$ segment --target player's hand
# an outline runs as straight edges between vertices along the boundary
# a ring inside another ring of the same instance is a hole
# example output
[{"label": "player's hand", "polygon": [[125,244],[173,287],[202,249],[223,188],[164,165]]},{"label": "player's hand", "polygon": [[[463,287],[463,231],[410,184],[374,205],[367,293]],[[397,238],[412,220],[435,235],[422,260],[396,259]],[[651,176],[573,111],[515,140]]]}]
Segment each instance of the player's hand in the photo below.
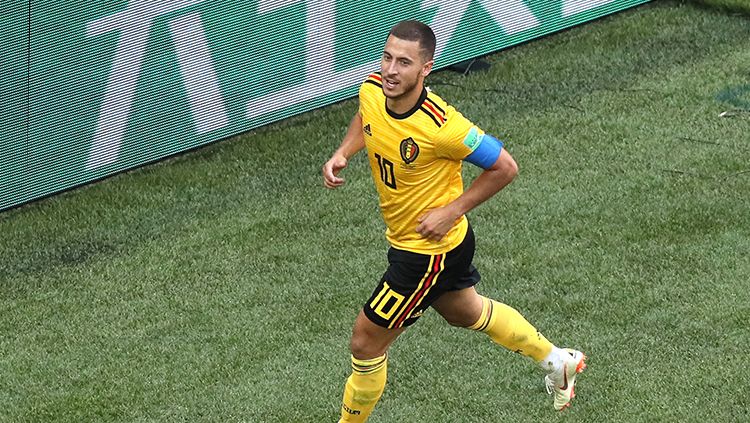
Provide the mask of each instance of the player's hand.
[{"label": "player's hand", "polygon": [[428,211],[418,218],[419,223],[416,230],[419,234],[428,239],[435,241],[440,241],[454,225],[461,216],[448,206],[445,206]]},{"label": "player's hand", "polygon": [[344,178],[338,177],[339,172],[347,166],[348,162],[346,158],[340,155],[333,155],[324,165],[322,169],[323,180],[325,188],[333,189],[343,185],[345,181]]}]

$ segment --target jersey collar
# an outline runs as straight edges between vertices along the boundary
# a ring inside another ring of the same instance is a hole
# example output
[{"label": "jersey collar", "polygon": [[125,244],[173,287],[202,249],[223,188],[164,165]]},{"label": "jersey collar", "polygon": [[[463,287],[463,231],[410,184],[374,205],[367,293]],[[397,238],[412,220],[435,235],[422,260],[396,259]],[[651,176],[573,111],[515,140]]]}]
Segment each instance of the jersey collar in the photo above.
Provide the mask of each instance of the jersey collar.
[{"label": "jersey collar", "polygon": [[388,108],[386,104],[384,104],[385,109],[389,116],[395,119],[405,119],[409,117],[417,111],[422,105],[426,98],[428,94],[427,90],[423,87],[422,92],[418,100],[414,106],[408,111],[402,114],[395,113]]}]

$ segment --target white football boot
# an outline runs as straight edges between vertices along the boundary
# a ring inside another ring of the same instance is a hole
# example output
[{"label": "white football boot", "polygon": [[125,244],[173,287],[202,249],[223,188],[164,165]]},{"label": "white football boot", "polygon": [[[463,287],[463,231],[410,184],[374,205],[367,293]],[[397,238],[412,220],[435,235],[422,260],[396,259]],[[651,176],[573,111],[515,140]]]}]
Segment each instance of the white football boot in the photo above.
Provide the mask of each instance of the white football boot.
[{"label": "white football boot", "polygon": [[565,363],[557,369],[545,376],[545,383],[548,394],[554,394],[554,408],[557,410],[562,410],[570,406],[571,401],[575,396],[575,388],[576,376],[583,371],[587,367],[585,361],[587,357],[582,352],[575,350],[567,348],[563,350],[570,354],[570,358],[565,360]]}]

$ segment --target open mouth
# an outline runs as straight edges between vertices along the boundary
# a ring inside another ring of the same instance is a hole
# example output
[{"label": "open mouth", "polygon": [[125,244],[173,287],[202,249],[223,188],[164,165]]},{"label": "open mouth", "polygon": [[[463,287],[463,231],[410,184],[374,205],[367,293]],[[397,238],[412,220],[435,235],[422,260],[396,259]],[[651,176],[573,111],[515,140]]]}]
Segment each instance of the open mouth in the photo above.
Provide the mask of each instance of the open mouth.
[{"label": "open mouth", "polygon": [[398,82],[392,79],[386,78],[383,79],[383,84],[387,89],[392,90],[398,85]]}]

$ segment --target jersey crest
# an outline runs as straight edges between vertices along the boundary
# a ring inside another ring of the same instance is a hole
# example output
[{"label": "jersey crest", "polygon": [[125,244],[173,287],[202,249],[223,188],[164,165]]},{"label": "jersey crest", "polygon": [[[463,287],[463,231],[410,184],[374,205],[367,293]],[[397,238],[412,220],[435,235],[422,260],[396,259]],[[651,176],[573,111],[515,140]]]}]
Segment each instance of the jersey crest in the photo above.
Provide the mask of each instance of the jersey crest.
[{"label": "jersey crest", "polygon": [[419,147],[417,143],[413,140],[414,139],[410,137],[401,141],[400,146],[400,154],[403,161],[407,164],[409,164],[416,160],[419,153]]}]

